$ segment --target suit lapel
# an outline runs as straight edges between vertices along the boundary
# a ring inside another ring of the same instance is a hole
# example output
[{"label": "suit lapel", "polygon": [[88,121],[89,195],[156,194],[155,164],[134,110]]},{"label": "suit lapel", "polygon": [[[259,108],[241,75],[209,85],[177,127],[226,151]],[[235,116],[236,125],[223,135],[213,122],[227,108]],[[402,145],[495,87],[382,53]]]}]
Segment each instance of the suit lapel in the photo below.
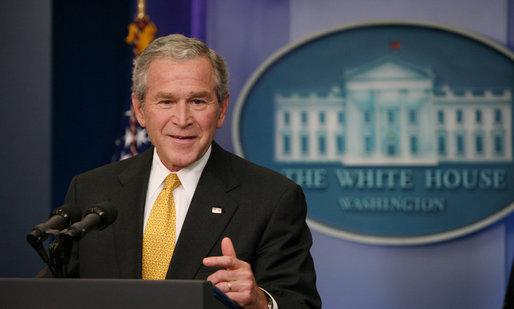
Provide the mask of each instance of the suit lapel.
[{"label": "suit lapel", "polygon": [[[237,209],[237,203],[228,196],[227,192],[237,186],[238,182],[231,172],[230,162],[225,152],[217,144],[213,143],[211,155],[201,176],[184,222],[169,269],[167,279],[193,279],[202,265],[202,259],[207,256],[218,241],[223,231]],[[217,213],[213,208],[221,209],[221,213]]]},{"label": "suit lapel", "polygon": [[141,267],[143,224],[144,208],[151,165],[153,154],[153,147],[150,147],[147,151],[136,157],[132,163],[118,176],[120,187],[119,192],[115,193],[114,198],[118,207],[118,216],[114,232],[116,252],[121,278],[141,278]]}]

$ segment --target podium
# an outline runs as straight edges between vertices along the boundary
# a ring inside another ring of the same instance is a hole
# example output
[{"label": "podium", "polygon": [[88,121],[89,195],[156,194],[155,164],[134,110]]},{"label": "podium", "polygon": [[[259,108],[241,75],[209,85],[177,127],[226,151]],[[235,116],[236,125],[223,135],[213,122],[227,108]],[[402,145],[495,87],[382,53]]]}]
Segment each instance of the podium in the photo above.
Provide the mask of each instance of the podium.
[{"label": "podium", "polygon": [[208,281],[196,280],[148,280],[126,279],[34,279],[0,278],[0,307],[5,308],[134,308],[170,308],[193,309],[220,309],[233,308],[234,304],[223,302],[228,300],[225,295],[215,288]]}]

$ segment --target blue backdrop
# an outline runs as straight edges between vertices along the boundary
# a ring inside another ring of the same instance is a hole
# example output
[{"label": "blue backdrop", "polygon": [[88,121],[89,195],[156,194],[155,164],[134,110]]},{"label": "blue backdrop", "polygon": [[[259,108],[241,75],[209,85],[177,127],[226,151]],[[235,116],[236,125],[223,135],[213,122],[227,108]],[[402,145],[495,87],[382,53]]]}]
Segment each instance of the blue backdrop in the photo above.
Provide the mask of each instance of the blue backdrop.
[{"label": "blue backdrop", "polygon": [[[0,243],[0,276],[19,277],[33,276],[42,265],[37,256],[24,241],[25,233],[35,224],[45,220],[50,209],[60,205],[72,175],[110,161],[123,109],[129,97],[130,48],[123,42],[127,26],[134,16],[134,4],[127,1],[51,1],[24,0],[7,2],[0,13],[2,26],[0,64],[3,72],[0,95],[2,115],[6,118],[2,123],[0,133],[5,146],[0,158],[6,164],[0,190],[2,219]],[[505,220],[467,237],[427,246],[403,247],[371,246],[339,239],[314,231],[313,253],[318,274],[318,286],[326,308],[500,308],[513,253],[514,220],[511,216]],[[502,43],[513,42],[513,1],[493,0],[428,1],[396,0],[385,3],[377,0],[349,1],[248,1],[222,0],[213,2],[149,0],[149,14],[163,34],[174,32],[204,36],[209,45],[226,57],[231,73],[232,113],[236,98],[253,71],[268,57],[287,44],[327,28],[375,19],[401,18],[443,23],[485,35]],[[233,151],[230,116],[225,127],[217,133],[217,142]],[[192,16],[204,16],[205,28],[198,19],[192,23]],[[205,8],[202,13],[193,13],[194,8]]]}]

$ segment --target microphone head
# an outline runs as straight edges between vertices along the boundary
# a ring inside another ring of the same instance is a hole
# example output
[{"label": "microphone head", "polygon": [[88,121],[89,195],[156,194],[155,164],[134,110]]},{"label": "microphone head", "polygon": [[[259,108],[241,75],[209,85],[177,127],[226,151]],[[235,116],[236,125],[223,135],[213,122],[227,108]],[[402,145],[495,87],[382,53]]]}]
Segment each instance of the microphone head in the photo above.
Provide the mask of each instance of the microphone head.
[{"label": "microphone head", "polygon": [[84,217],[92,213],[96,214],[100,217],[102,221],[100,225],[97,229],[100,230],[110,225],[116,220],[117,216],[117,210],[110,201],[106,201],[96,204],[94,207],[90,208],[85,212]]},{"label": "microphone head", "polygon": [[57,215],[59,215],[63,217],[66,221],[66,225],[69,225],[76,222],[80,220],[82,216],[82,214],[79,208],[78,207],[74,207],[73,204],[67,203],[51,212],[50,217]]}]

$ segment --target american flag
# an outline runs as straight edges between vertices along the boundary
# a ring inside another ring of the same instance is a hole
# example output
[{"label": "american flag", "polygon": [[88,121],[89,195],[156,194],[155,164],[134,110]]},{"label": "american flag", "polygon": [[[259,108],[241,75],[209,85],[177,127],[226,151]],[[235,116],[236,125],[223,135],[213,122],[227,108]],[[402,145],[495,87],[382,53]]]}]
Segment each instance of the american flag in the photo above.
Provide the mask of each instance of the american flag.
[{"label": "american flag", "polygon": [[115,151],[112,160],[117,161],[132,157],[133,156],[146,150],[151,144],[145,128],[141,127],[137,121],[131,103],[124,113],[122,121],[122,127],[120,136],[115,141]]},{"label": "american flag", "polygon": [[[131,103],[129,102],[126,107],[122,119],[122,128],[118,137],[115,141],[115,151],[112,160],[117,161],[131,157],[146,150],[151,144],[145,128],[141,127],[138,123]],[[134,22],[129,25],[129,32],[125,41],[133,46],[134,59],[137,58],[146,47],[154,38],[157,30],[154,24],[149,20],[149,16],[145,12],[145,2],[141,1],[142,5],[138,5],[138,13],[135,18]]]}]

